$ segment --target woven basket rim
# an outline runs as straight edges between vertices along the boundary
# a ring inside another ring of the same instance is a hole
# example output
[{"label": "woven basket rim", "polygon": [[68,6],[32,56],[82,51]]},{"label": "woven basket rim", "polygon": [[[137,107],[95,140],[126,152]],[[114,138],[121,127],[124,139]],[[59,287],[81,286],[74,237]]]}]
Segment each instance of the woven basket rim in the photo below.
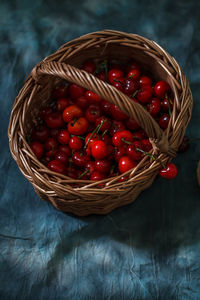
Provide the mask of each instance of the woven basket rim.
[{"label": "woven basket rim", "polygon": [[[190,119],[192,110],[192,96],[188,82],[180,67],[174,58],[155,42],[139,35],[111,30],[105,30],[86,34],[67,43],[62,46],[54,53],[47,57],[33,69],[16,99],[11,114],[8,130],[9,143],[11,152],[24,176],[32,183],[38,193],[44,195],[56,206],[53,198],[57,197],[61,202],[67,192],[72,195],[72,202],[81,197],[93,198],[105,193],[109,197],[127,198],[133,188],[142,183],[148,178],[154,178],[158,172],[160,165],[157,161],[150,162],[146,156],[136,168],[125,173],[130,178],[124,183],[118,183],[117,181],[122,175],[110,179],[106,179],[100,182],[95,182],[79,180],[78,182],[85,185],[78,187],[71,188],[70,185],[73,180],[66,176],[55,173],[49,170],[35,158],[25,138],[23,126],[25,118],[26,112],[32,100],[41,87],[41,83],[45,76],[57,76],[70,82],[74,82],[86,87],[90,84],[90,89],[96,92],[101,96],[110,95],[112,101],[125,111],[129,111],[141,122],[146,123],[147,117],[142,120],[145,114],[141,108],[132,108],[129,102],[128,97],[111,86],[102,82],[97,78],[87,73],[65,63],[66,60],[88,49],[95,49],[103,45],[117,45],[129,47],[138,51],[148,53],[149,56],[155,58],[170,77],[175,97],[174,107],[169,126],[162,138],[159,129],[155,128],[147,128],[152,135],[153,153],[158,153],[159,160],[166,164],[175,155],[184,135],[185,130]],[[149,166],[141,172],[139,172],[141,166]],[[98,187],[99,183],[105,183],[103,188]],[[108,205],[106,212],[113,209]],[[162,153],[157,150],[162,148]],[[66,201],[69,205],[70,199]]]}]

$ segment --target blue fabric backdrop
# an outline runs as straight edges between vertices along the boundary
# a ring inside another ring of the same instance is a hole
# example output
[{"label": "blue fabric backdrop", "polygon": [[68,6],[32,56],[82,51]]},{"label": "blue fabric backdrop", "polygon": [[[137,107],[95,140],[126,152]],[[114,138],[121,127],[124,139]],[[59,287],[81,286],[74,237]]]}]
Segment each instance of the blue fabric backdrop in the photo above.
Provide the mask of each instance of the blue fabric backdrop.
[{"label": "blue fabric backdrop", "polygon": [[0,299],[31,299],[110,300],[169,300],[195,300],[200,299],[200,190],[197,186],[196,173],[197,161],[200,157],[200,144],[194,143],[188,152],[177,157],[175,161],[179,169],[179,176],[172,182],[157,178],[151,188],[142,193],[134,204],[118,209],[106,216],[92,216],[84,218],[78,218],[58,211],[49,204],[39,199],[31,185],[23,176],[9,153],[7,135],[7,129],[11,108],[15,97],[22,86],[24,80],[36,63],[54,51],[65,42],[88,32],[104,29],[115,29],[140,34],[159,43],[177,59],[190,81],[194,99],[193,117],[188,128],[188,135],[192,137],[200,137],[199,127],[200,109],[200,1],[188,1],[157,0],[143,1],[120,0],[112,1],[100,0],[54,1],[40,1],[10,0],[0,2],[0,142]]}]

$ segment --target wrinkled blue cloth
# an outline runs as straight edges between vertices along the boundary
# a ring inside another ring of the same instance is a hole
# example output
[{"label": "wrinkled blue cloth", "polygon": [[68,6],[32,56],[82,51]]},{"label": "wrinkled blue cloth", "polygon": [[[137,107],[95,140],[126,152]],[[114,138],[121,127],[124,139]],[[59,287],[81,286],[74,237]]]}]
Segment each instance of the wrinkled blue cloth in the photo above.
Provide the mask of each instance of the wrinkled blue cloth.
[{"label": "wrinkled blue cloth", "polygon": [[105,216],[92,216],[80,218],[58,211],[48,203],[39,199],[30,183],[23,177],[11,155],[8,147],[7,130],[12,104],[27,75],[36,64],[64,43],[85,33],[106,28],[136,33],[156,41],[177,59],[190,81],[194,99],[193,117],[187,131],[191,138],[200,137],[199,123],[200,115],[200,1],[176,1],[168,0],[142,1],[121,0],[44,1],[2,0],[0,4],[0,125],[0,273],[0,299],[39,300],[45,299],[96,300],[196,300],[200,300],[200,190],[197,186],[196,175],[197,162],[200,157],[200,143],[194,142],[187,153],[179,155],[175,161],[179,169],[179,176],[174,180],[169,182],[158,177],[151,187],[140,195],[135,203],[116,210]]}]

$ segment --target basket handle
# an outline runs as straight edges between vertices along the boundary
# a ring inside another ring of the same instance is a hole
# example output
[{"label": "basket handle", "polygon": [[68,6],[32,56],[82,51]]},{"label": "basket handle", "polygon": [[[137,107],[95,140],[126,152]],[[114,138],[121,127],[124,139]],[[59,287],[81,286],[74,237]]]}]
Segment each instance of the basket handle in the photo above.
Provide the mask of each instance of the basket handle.
[{"label": "basket handle", "polygon": [[73,66],[61,62],[51,61],[43,61],[32,70],[31,76],[38,84],[42,83],[42,75],[56,76],[81,86],[96,93],[102,98],[118,106],[121,110],[127,114],[137,122],[145,131],[149,137],[155,152],[161,151],[159,152],[167,153],[171,156],[175,156],[175,151],[169,147],[167,135],[163,131],[158,124],[144,108],[140,104],[133,101],[127,96],[109,84],[99,79],[93,75],[77,68]]}]

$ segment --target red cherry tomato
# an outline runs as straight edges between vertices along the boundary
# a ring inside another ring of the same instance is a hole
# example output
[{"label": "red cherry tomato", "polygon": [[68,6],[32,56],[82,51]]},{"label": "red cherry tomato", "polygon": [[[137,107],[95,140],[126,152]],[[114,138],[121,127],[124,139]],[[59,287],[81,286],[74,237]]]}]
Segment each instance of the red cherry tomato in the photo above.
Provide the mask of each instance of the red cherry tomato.
[{"label": "red cherry tomato", "polygon": [[127,154],[132,160],[136,161],[140,161],[142,159],[143,155],[143,153],[136,149],[140,149],[143,150],[142,147],[142,143],[138,141],[134,141],[132,145],[128,145],[127,150]]},{"label": "red cherry tomato", "polygon": [[66,172],[66,168],[65,165],[61,162],[57,160],[52,160],[54,161],[50,161],[48,164],[48,168],[52,171],[57,173],[64,174],[65,176]]},{"label": "red cherry tomato", "polygon": [[146,152],[148,152],[152,149],[152,145],[150,141],[148,140],[150,139],[142,139],[141,141],[142,145],[142,149]]},{"label": "red cherry tomato", "polygon": [[72,150],[78,150],[82,148],[83,144],[82,140],[78,137],[77,136],[73,136],[69,141],[69,145]]},{"label": "red cherry tomato", "polygon": [[72,105],[65,108],[65,110],[63,112],[63,119],[65,122],[69,122],[73,120],[75,118],[79,118],[83,116],[83,113],[81,109],[76,105]]},{"label": "red cherry tomato", "polygon": [[96,160],[95,163],[95,170],[101,173],[105,174],[109,173],[111,166],[111,162],[107,160]]},{"label": "red cherry tomato", "polygon": [[117,107],[116,105],[112,104],[111,105],[111,112],[113,119],[114,119],[118,121],[120,121],[124,120],[128,118],[127,114],[126,114]]},{"label": "red cherry tomato", "polygon": [[56,102],[56,107],[58,111],[62,111],[69,105],[69,101],[68,98],[59,98]]},{"label": "red cherry tomato", "polygon": [[42,143],[44,143],[47,139],[49,136],[49,130],[46,126],[42,125],[39,126],[38,126],[33,130],[32,134],[32,138],[34,141],[38,141]]},{"label": "red cherry tomato", "polygon": [[62,85],[58,87],[53,91],[53,97],[56,99],[66,97],[68,93],[68,87],[64,85]]},{"label": "red cherry tomato", "polygon": [[141,86],[144,85],[150,85],[151,87],[152,83],[152,80],[147,76],[142,76],[139,81],[139,82]]},{"label": "red cherry tomato", "polygon": [[94,73],[96,69],[96,66],[94,62],[92,61],[87,61],[83,64],[82,68],[83,70],[89,73]]},{"label": "red cherry tomato", "polygon": [[126,172],[135,167],[136,167],[137,163],[127,156],[122,156],[124,157],[121,157],[118,163],[118,168],[120,172],[121,173],[122,173]]},{"label": "red cherry tomato", "polygon": [[57,139],[61,145],[62,143],[63,145],[68,144],[68,143],[70,139],[69,132],[66,130],[62,129],[58,134]]},{"label": "red cherry tomato", "polygon": [[89,162],[90,158],[88,155],[80,151],[75,151],[73,154],[72,159],[73,163],[77,166],[79,167],[83,167]]},{"label": "red cherry tomato", "polygon": [[115,148],[114,157],[117,162],[119,161],[121,157],[126,155],[126,147],[122,146],[117,147]]},{"label": "red cherry tomato", "polygon": [[153,91],[152,87],[148,85],[144,85],[141,87],[141,91],[138,92],[136,96],[137,100],[140,102],[145,104],[146,103],[150,101],[152,97]]},{"label": "red cherry tomato", "polygon": [[95,181],[100,181],[104,179],[105,179],[105,175],[97,171],[94,171],[91,175],[90,180]]},{"label": "red cherry tomato", "polygon": [[108,73],[108,78],[110,83],[113,84],[115,81],[116,80],[119,78],[125,77],[124,76],[124,75],[122,71],[123,70],[117,69],[111,69]]},{"label": "red cherry tomato", "polygon": [[160,174],[161,177],[168,179],[174,179],[178,174],[178,170],[175,164],[171,163],[168,163],[165,168],[161,169],[159,174]]},{"label": "red cherry tomato", "polygon": [[162,81],[158,81],[155,86],[154,89],[155,94],[159,97],[162,98],[164,98],[166,93],[169,91],[170,91],[170,86],[167,82],[160,80]]},{"label": "red cherry tomato", "polygon": [[122,121],[118,121],[114,120],[112,122],[112,126],[109,131],[112,137],[116,132],[117,132],[125,130],[125,126],[123,122]]},{"label": "red cherry tomato", "polygon": [[134,130],[132,131],[137,130],[141,127],[139,125],[134,119],[130,118],[127,120],[126,121],[126,127],[130,130]]},{"label": "red cherry tomato", "polygon": [[96,126],[101,125],[100,132],[104,132],[104,131],[109,129],[111,127],[111,123],[112,124],[110,119],[104,116],[100,116],[102,117],[97,118],[95,124]]},{"label": "red cherry tomato", "polygon": [[170,118],[169,114],[164,114],[160,117],[159,122],[159,124],[162,129],[166,129],[168,126],[168,125]]},{"label": "red cherry tomato", "polygon": [[69,85],[69,89],[70,95],[72,99],[76,99],[82,96],[84,96],[85,90],[84,88],[78,85],[72,83],[72,84]]},{"label": "red cherry tomato", "polygon": [[92,123],[95,123],[97,118],[99,118],[102,114],[102,112],[99,106],[94,104],[90,105],[86,111],[86,114],[85,115],[88,121]]},{"label": "red cherry tomato", "polygon": [[87,109],[88,105],[89,107],[89,102],[85,96],[82,96],[76,99],[76,105],[79,107],[84,110]]},{"label": "red cherry tomato", "polygon": [[88,90],[87,92],[86,90],[85,96],[88,101],[92,104],[95,103],[93,104],[97,104],[101,102],[102,101],[101,97],[97,94],[93,92]]},{"label": "red cherry tomato", "polygon": [[64,123],[62,117],[61,113],[57,112],[53,112],[46,115],[45,120],[46,123],[49,128],[58,128],[62,127]]},{"label": "red cherry tomato", "polygon": [[53,112],[53,109],[50,107],[43,107],[40,111],[40,117],[44,120],[47,115]]},{"label": "red cherry tomato", "polygon": [[126,130],[118,132],[117,132],[113,135],[112,140],[113,145],[116,146],[122,146],[128,144],[133,141],[133,135],[130,131]]},{"label": "red cherry tomato", "polygon": [[69,146],[67,145],[60,145],[58,149],[58,150],[66,153],[68,157],[70,157],[72,153],[72,152]]},{"label": "red cherry tomato", "polygon": [[137,81],[135,80],[137,79],[131,78],[127,78],[125,82],[124,93],[131,97],[134,93],[135,92],[138,90],[139,86]]},{"label": "red cherry tomato", "polygon": [[147,109],[152,116],[153,116],[157,115],[160,112],[161,106],[160,100],[157,98],[152,98],[148,104],[147,105]]},{"label": "red cherry tomato", "polygon": [[101,108],[102,110],[105,114],[110,116],[111,114],[111,103],[105,100],[102,100],[101,104]]},{"label": "red cherry tomato", "polygon": [[102,159],[106,157],[107,155],[107,146],[103,141],[99,140],[100,141],[95,141],[92,145],[91,150],[92,156],[96,159]]},{"label": "red cherry tomato", "polygon": [[47,151],[52,150],[56,150],[58,148],[58,144],[56,140],[56,139],[50,137],[46,140],[45,144],[45,148]]},{"label": "red cherry tomato", "polygon": [[33,152],[38,159],[42,158],[44,151],[43,145],[41,143],[37,142],[32,142],[30,145],[31,148]]},{"label": "red cherry tomato", "polygon": [[64,152],[60,151],[58,151],[55,155],[55,160],[57,160],[66,165],[67,164],[69,159],[68,155]]},{"label": "red cherry tomato", "polygon": [[68,124],[68,131],[70,134],[77,135],[82,135],[86,133],[88,128],[88,122],[86,118],[79,118],[79,119],[74,122],[75,121],[73,121],[69,123]]},{"label": "red cherry tomato", "polygon": [[139,80],[141,75],[141,71],[138,69],[131,69],[128,73],[128,77],[135,79],[135,80]]}]

